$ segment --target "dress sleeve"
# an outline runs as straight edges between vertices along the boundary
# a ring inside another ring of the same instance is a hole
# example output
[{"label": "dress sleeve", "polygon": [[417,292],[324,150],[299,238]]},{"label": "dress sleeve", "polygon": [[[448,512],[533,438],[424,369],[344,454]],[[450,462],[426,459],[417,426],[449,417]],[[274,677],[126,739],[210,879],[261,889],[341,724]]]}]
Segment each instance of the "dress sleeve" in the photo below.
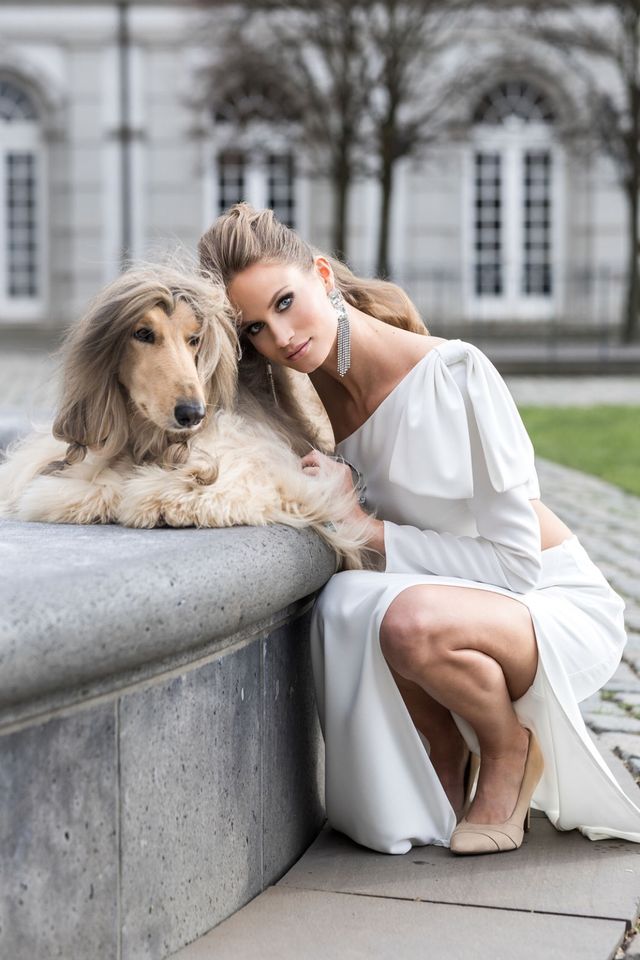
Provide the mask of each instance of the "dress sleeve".
[{"label": "dress sleeve", "polygon": [[541,571],[541,544],[539,520],[529,498],[539,496],[532,444],[506,384],[487,356],[472,345],[459,341],[466,348],[460,362],[449,365],[438,358],[429,378],[427,397],[417,381],[394,447],[389,478],[415,493],[466,499],[477,528],[478,536],[461,536],[383,520],[387,573],[424,573],[463,578],[494,584],[522,594],[535,588]]}]

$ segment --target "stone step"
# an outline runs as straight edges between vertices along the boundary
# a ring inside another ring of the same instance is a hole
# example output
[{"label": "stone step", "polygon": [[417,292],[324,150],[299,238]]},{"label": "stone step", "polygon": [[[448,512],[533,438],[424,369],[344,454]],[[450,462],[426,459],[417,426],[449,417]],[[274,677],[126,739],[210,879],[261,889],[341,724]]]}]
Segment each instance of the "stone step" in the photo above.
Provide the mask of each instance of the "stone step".
[{"label": "stone step", "polygon": [[324,960],[333,957],[343,960],[424,960],[429,957],[438,958],[486,960],[516,956],[519,960],[602,960],[613,956],[624,937],[625,925],[622,920],[582,918],[419,901],[415,899],[388,898],[277,887],[270,888],[209,934],[173,955],[172,960]]},{"label": "stone step", "polygon": [[[639,845],[613,839],[592,842],[576,831],[557,832],[542,813],[535,813],[521,849],[506,856],[454,857],[447,848],[432,846],[414,847],[404,855],[381,854],[359,845],[326,825],[308,850],[283,878],[210,932],[173,955],[172,960],[324,960],[331,956],[345,960],[390,960],[400,955],[405,960],[432,957],[537,960],[610,960],[637,919],[640,872]],[[621,763],[606,750],[602,753],[624,790],[637,797],[637,787]]]}]

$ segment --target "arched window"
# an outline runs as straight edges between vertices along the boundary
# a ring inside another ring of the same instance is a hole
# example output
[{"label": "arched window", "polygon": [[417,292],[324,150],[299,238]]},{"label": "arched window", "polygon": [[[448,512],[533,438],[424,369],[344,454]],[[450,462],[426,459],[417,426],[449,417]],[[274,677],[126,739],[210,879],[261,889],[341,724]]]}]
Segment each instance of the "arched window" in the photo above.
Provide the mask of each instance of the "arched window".
[{"label": "arched window", "polygon": [[27,91],[15,80],[0,77],[0,317],[11,319],[34,316],[42,309],[42,170],[43,162],[40,126],[36,106]]},{"label": "arched window", "polygon": [[545,95],[527,82],[504,82],[493,88],[481,98],[475,109],[473,120],[475,124],[488,124],[497,125],[511,122],[512,117],[525,123],[552,123],[556,120],[554,113]]},{"label": "arched window", "polygon": [[540,319],[552,315],[557,284],[555,229],[559,148],[554,138],[555,111],[545,94],[528,82],[514,80],[500,83],[483,94],[473,110],[471,193],[472,198],[471,239],[472,278],[470,312],[489,317],[513,319]]}]

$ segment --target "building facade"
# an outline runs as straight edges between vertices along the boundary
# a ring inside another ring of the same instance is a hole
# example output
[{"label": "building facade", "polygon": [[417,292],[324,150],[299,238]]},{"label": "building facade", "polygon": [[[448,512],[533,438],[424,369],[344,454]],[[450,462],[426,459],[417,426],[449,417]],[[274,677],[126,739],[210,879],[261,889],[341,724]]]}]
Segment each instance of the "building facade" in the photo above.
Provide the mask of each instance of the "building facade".
[{"label": "building facade", "polygon": [[[207,30],[201,10],[186,3],[0,4],[0,329],[58,329],[77,317],[100,286],[117,275],[125,257],[150,257],[179,243],[193,251],[199,235],[222,209],[241,198],[274,210],[320,248],[329,249],[332,204],[328,184],[304,174],[304,164],[283,140],[265,138],[263,150],[244,150],[221,133],[196,96],[199,72],[211,52],[202,39]],[[471,44],[477,52],[478,81],[461,110],[456,136],[418,160],[404,161],[398,168],[392,213],[391,259],[393,276],[411,292],[433,332],[445,333],[459,321],[509,321],[518,327],[558,320],[584,327],[620,323],[627,256],[626,207],[612,164],[606,157],[565,141],[558,133],[584,109],[573,77],[561,60],[549,60],[517,31],[503,32],[498,14],[487,14]],[[377,185],[364,179],[350,193],[348,253],[356,269],[369,273],[375,268]]]}]

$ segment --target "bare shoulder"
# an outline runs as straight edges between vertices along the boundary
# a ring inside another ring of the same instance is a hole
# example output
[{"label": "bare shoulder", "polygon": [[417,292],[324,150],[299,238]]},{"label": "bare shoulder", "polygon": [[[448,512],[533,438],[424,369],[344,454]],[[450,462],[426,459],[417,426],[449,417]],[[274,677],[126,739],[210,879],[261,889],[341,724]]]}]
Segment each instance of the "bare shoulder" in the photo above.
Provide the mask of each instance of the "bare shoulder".
[{"label": "bare shoulder", "polygon": [[414,346],[416,359],[421,359],[437,347],[448,342],[447,338],[443,338],[434,336],[424,336],[418,335],[418,342],[416,342]]}]

